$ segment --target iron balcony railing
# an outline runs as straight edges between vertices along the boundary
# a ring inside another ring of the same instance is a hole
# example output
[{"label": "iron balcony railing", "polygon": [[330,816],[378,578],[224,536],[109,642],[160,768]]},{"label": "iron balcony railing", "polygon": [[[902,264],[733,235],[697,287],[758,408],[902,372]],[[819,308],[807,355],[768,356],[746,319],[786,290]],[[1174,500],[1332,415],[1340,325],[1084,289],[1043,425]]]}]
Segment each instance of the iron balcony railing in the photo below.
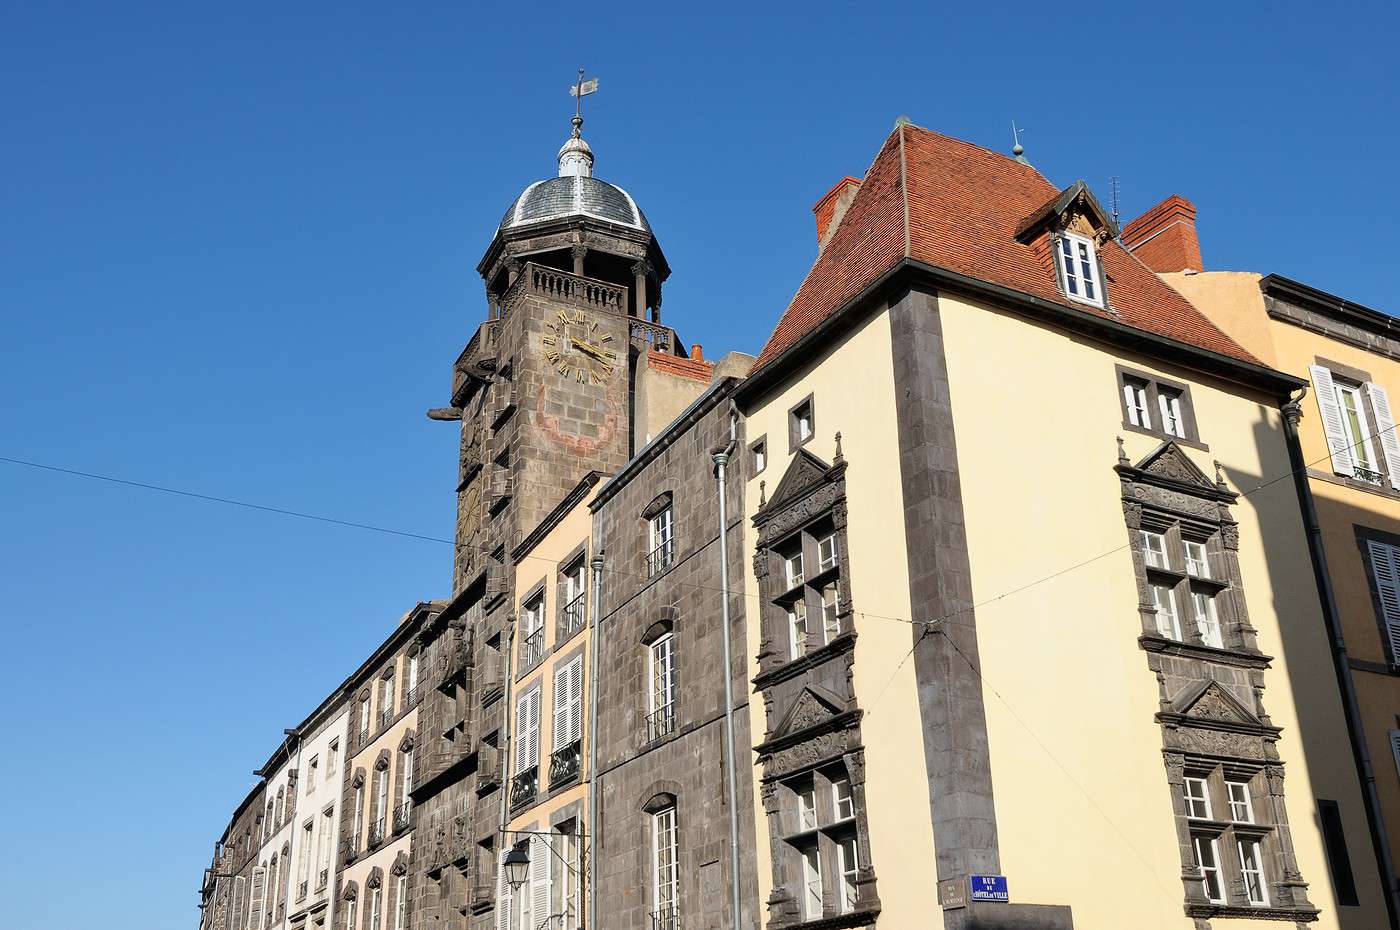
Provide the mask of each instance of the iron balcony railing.
[{"label": "iron balcony railing", "polygon": [[357,828],[350,838],[349,845],[346,851],[346,861],[349,862],[354,860],[359,854],[362,848],[362,834],[357,825]]},{"label": "iron balcony railing", "polygon": [[553,789],[577,779],[580,773],[581,751],[581,741],[576,740],[552,752],[550,763],[550,788]]},{"label": "iron balcony railing", "polygon": [[671,566],[674,560],[674,539],[667,539],[650,551],[647,556],[648,577],[653,576],[665,570]]},{"label": "iron balcony railing", "polygon": [[308,880],[302,880],[298,883],[296,901],[299,902],[305,899],[308,891]]},{"label": "iron balcony railing", "polygon": [[1356,477],[1362,480],[1378,484],[1383,484],[1386,476],[1382,472],[1366,468],[1359,465],[1354,465],[1354,472]]},{"label": "iron balcony railing", "polygon": [[370,735],[368,721],[364,721],[358,735],[357,741],[361,746],[368,742]]},{"label": "iron balcony railing", "polygon": [[316,891],[320,891],[326,888],[328,884],[329,874],[329,868],[324,868],[319,871],[316,887]]},{"label": "iron balcony railing", "polygon": [[650,913],[653,930],[681,930],[680,916],[676,907],[672,906],[656,910]]},{"label": "iron balcony railing", "polygon": [[381,728],[385,728],[393,721],[395,714],[393,707],[385,707],[380,714],[380,722]]},{"label": "iron balcony railing", "polygon": [[378,819],[371,825],[369,835],[369,846],[372,847],[378,846],[382,841],[384,837],[385,823],[384,819]]},{"label": "iron balcony railing", "polygon": [[520,664],[523,667],[531,666],[538,662],[543,656],[544,633],[543,626],[528,634],[522,641]]},{"label": "iron balcony railing", "polygon": [[412,706],[417,701],[419,692],[417,687],[409,689],[406,693],[405,702],[405,706]]},{"label": "iron balcony railing", "polygon": [[585,599],[585,593],[580,593],[563,607],[559,633],[559,641],[566,639],[582,628],[586,620]]},{"label": "iron balcony railing", "polygon": [[404,802],[395,808],[393,815],[393,828],[396,833],[400,832],[408,828],[410,820],[410,815],[413,803],[409,800]]},{"label": "iron balcony railing", "polygon": [[675,721],[674,704],[668,703],[646,717],[647,740],[652,741],[671,734],[675,727]]},{"label": "iron balcony railing", "polygon": [[510,808],[514,810],[527,805],[535,799],[538,793],[539,781],[539,770],[538,765],[533,765],[516,775],[512,781],[510,797]]}]

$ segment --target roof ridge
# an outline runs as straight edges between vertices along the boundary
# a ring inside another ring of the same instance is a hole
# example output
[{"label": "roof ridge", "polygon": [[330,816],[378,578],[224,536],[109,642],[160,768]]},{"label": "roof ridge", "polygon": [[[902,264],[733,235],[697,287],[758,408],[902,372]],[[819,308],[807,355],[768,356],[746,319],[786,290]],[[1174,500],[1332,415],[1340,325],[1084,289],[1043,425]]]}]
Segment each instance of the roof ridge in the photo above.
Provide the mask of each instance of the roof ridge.
[{"label": "roof ridge", "polygon": [[952,136],[910,121],[905,124],[926,134],[934,136],[965,148],[975,150],[1017,167],[1018,171],[1024,168],[1058,191],[1062,189],[1032,165],[1017,160],[998,151],[979,144]]},{"label": "roof ridge", "polygon": [[900,186],[903,215],[904,249],[903,254],[906,259],[911,256],[910,212],[909,207],[909,198],[907,178],[907,159],[905,149],[904,126],[913,124],[900,122],[897,126],[900,136],[899,143],[900,165]]}]

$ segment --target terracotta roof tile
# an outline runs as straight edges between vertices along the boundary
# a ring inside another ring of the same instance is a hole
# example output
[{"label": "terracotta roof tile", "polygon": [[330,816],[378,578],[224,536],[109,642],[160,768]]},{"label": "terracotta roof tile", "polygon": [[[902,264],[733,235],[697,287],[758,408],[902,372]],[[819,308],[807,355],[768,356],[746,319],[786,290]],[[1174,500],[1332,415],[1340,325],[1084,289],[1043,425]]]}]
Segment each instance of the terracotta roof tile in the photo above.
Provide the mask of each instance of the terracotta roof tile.
[{"label": "terracotta roof tile", "polygon": [[1018,242],[1015,233],[1024,220],[1052,201],[1060,192],[1032,167],[989,150],[911,125],[903,125],[888,136],[843,220],[818,258],[760,354],[754,372],[769,364],[905,256],[957,273],[1120,322],[1129,326],[1254,364],[1261,364],[1207,319],[1182,296],[1112,240],[1100,249],[1112,312],[1069,301],[1059,290],[1042,241]]},{"label": "terracotta roof tile", "polygon": [[647,362],[650,367],[683,377],[706,382],[711,379],[714,367],[714,363],[699,359],[686,358],[652,350],[648,350]]}]

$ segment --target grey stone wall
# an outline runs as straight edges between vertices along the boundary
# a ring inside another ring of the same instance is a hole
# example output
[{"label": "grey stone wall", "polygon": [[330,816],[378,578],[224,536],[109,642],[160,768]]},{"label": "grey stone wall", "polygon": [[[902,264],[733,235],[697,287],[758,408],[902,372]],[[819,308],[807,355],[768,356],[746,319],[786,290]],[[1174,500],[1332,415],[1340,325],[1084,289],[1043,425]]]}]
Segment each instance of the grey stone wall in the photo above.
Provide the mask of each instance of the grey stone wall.
[{"label": "grey stone wall", "polygon": [[[728,808],[725,801],[720,567],[718,505],[709,449],[729,440],[729,401],[722,390],[696,424],[681,431],[595,511],[595,540],[606,552],[598,642],[600,668],[605,669],[598,691],[599,832],[592,849],[598,863],[598,924],[611,930],[651,930],[651,817],[643,808],[657,793],[676,796],[680,865],[680,917],[683,927],[704,930],[733,925],[730,921]],[[746,463],[736,454],[728,480],[729,554],[732,663],[730,669],[735,703],[741,864],[741,927],[757,927],[747,672],[740,520]],[[675,732],[649,743],[645,724],[649,685],[645,634],[659,621],[670,622],[675,644],[677,693]],[[658,495],[672,493],[677,560],[668,571],[647,578],[648,527],[640,514]]]}]

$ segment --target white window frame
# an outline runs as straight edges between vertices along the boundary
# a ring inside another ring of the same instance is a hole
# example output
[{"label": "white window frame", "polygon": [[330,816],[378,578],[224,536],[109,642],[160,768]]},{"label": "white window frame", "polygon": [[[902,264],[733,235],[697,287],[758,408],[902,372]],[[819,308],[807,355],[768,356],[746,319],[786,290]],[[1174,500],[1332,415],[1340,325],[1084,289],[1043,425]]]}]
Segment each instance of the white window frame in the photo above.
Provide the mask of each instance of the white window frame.
[{"label": "white window frame", "polygon": [[[1196,860],[1198,872],[1203,876],[1203,892],[1210,903],[1225,903],[1226,890],[1220,863],[1218,840],[1213,837],[1194,835],[1192,839],[1193,851]],[[1211,863],[1208,867],[1201,861],[1207,857],[1202,856],[1202,851],[1208,851]],[[1213,897],[1210,890],[1210,880],[1213,876],[1216,892]]]},{"label": "white window frame", "polygon": [[1204,542],[1189,540],[1183,540],[1183,548],[1185,553],[1186,571],[1189,576],[1202,579],[1210,579],[1210,573],[1207,546]]},{"label": "white window frame", "polygon": [[831,783],[833,815],[837,823],[853,819],[855,814],[853,797],[849,777],[844,776],[833,779]]},{"label": "white window frame", "polygon": [[784,573],[786,584],[786,589],[790,590],[804,583],[805,577],[803,552],[799,548],[793,555],[783,557]]},{"label": "white window frame", "polygon": [[796,659],[802,657],[808,652],[808,617],[805,599],[799,598],[787,606],[787,612],[790,641],[790,659]]},{"label": "white window frame", "polygon": [[[1150,585],[1157,614],[1157,628],[1160,635],[1178,641],[1182,641],[1179,612],[1176,601],[1174,587],[1170,585],[1154,583]],[[1165,604],[1160,596],[1163,592],[1166,596]]]},{"label": "white window frame", "polygon": [[815,843],[801,847],[799,851],[802,862],[802,873],[803,889],[802,896],[804,917],[810,920],[822,917],[824,909],[824,889],[822,881],[819,845]]},{"label": "white window frame", "polygon": [[395,687],[396,677],[392,671],[382,680],[381,705],[380,710],[381,717],[393,715],[395,703]]},{"label": "white window frame", "polygon": [[1230,814],[1230,819],[1234,822],[1251,824],[1255,822],[1252,807],[1252,800],[1247,782],[1231,780],[1225,780],[1227,803]]},{"label": "white window frame", "polygon": [[371,909],[369,930],[380,930],[381,923],[382,899],[381,888],[377,887],[371,889],[369,905]]},{"label": "white window frame", "polygon": [[[1207,780],[1204,776],[1185,776],[1183,780],[1183,799],[1186,816],[1191,819],[1209,820],[1213,818]],[[1199,793],[1195,791],[1198,787]]]},{"label": "white window frame", "polygon": [[821,615],[824,640],[828,644],[840,634],[839,602],[840,598],[838,584],[834,582],[823,587],[820,593]]},{"label": "white window frame", "polygon": [[1162,421],[1162,431],[1170,436],[1183,439],[1187,438],[1185,428],[1185,421],[1182,414],[1181,405],[1181,394],[1175,390],[1159,387],[1157,392],[1159,411]]},{"label": "white window frame", "polygon": [[1168,553],[1167,540],[1165,534],[1156,531],[1141,529],[1139,531],[1141,546],[1143,551],[1144,563],[1147,567],[1159,568],[1166,570],[1170,570],[1170,561]]},{"label": "white window frame", "polygon": [[396,877],[395,889],[396,903],[394,930],[406,930],[406,894],[407,890],[406,881],[406,875],[401,874]]},{"label": "white window frame", "polygon": [[649,713],[654,713],[668,706],[673,707],[675,702],[675,658],[673,634],[668,632],[659,637],[649,646],[648,653],[649,686],[648,699]]},{"label": "white window frame", "polygon": [[1129,423],[1134,426],[1148,430],[1152,430],[1151,413],[1148,403],[1147,385],[1134,378],[1124,378],[1123,392]]},{"label": "white window frame", "polygon": [[1223,648],[1223,635],[1213,595],[1207,592],[1192,591],[1190,595],[1194,617],[1199,635],[1203,644],[1217,648]]},{"label": "white window frame", "polygon": [[416,690],[418,686],[419,668],[419,654],[415,653],[407,658],[407,690],[410,694]]},{"label": "white window frame", "polygon": [[375,812],[374,823],[384,825],[387,829],[387,822],[389,787],[390,769],[386,767],[383,771],[378,773],[377,788],[375,798]]},{"label": "white window frame", "polygon": [[761,440],[752,447],[753,457],[754,473],[756,474],[766,469],[766,440]]},{"label": "white window frame", "polygon": [[818,572],[823,572],[837,565],[839,557],[836,533],[833,532],[817,540],[818,566]]},{"label": "white window frame", "polygon": [[347,900],[346,913],[345,930],[357,930],[358,917],[357,898],[351,898]]},{"label": "white window frame", "polygon": [[805,832],[816,829],[818,821],[817,817],[815,784],[809,782],[803,786],[795,789],[794,788],[797,802],[798,826],[798,832]]},{"label": "white window frame", "polygon": [[[671,911],[677,913],[679,904],[679,854],[677,812],[675,806],[668,806],[652,814],[652,849],[652,892],[653,912]],[[670,873],[662,874],[668,867]]]},{"label": "white window frame", "polygon": [[[674,557],[674,521],[672,508],[669,504],[648,520],[649,534],[648,557],[648,570],[649,576],[657,574],[672,564]],[[658,556],[659,552],[664,554]]]},{"label": "white window frame", "polygon": [[1089,238],[1070,232],[1063,232],[1055,250],[1056,258],[1066,296],[1075,301],[1100,308],[1104,306],[1103,291],[1096,246]]},{"label": "white window frame", "polygon": [[840,913],[853,913],[857,902],[858,893],[857,880],[859,869],[859,850],[856,836],[850,835],[837,840],[835,845],[838,859],[838,870],[840,877]]},{"label": "white window frame", "polygon": [[1252,837],[1237,837],[1236,844],[1246,899],[1251,906],[1267,906],[1269,901],[1264,866],[1262,844],[1259,839]]},{"label": "white window frame", "polygon": [[414,764],[414,747],[410,746],[401,753],[401,791],[400,806],[408,805],[410,801],[410,793],[413,786]]},{"label": "white window frame", "polygon": [[1341,424],[1350,452],[1353,466],[1376,472],[1380,470],[1366,414],[1366,403],[1361,388],[1334,380],[1333,386],[1341,416]]}]

